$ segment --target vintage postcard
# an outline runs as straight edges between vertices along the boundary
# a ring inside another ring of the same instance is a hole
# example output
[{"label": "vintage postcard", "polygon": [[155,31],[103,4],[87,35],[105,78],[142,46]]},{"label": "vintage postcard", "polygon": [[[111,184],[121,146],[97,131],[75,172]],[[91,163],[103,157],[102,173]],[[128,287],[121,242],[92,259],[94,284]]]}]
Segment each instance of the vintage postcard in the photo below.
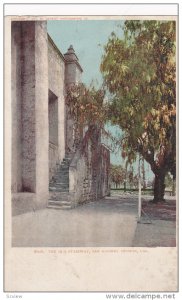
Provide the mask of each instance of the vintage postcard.
[{"label": "vintage postcard", "polygon": [[5,198],[4,206],[5,226],[4,288],[5,292],[166,292],[178,292],[178,190],[176,134],[176,115],[178,80],[176,73],[178,69],[178,17],[177,8],[171,6],[171,14],[160,13],[143,13],[128,13],[112,15],[66,14],[61,15],[5,14],[4,20],[5,74]]}]

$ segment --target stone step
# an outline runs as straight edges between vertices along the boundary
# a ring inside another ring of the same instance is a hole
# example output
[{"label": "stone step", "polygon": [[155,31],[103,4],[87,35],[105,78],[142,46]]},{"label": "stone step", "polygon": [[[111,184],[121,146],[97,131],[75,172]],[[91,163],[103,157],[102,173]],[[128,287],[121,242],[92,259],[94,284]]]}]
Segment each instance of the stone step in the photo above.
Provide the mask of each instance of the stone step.
[{"label": "stone step", "polygon": [[65,198],[65,200],[59,199],[60,200],[56,199],[49,199],[48,204],[48,208],[63,209],[69,209],[73,208],[71,206],[71,202],[70,200],[66,200]]},{"label": "stone step", "polygon": [[69,170],[69,164],[62,164],[64,165],[61,164],[58,168],[58,170],[64,170],[62,169]]},{"label": "stone step", "polygon": [[69,187],[59,186],[55,186],[53,187],[49,187],[50,192],[51,191],[64,192],[68,192],[69,191]]},{"label": "stone step", "polygon": [[64,183],[62,182],[58,183],[60,182],[55,182],[55,183],[50,185],[50,187],[56,187],[65,188],[69,188],[69,183]]},{"label": "stone step", "polygon": [[56,176],[54,179],[54,181],[58,179],[61,180],[69,181],[69,177],[61,176]]},{"label": "stone step", "polygon": [[58,179],[69,180],[69,176],[68,175],[60,174],[56,174],[56,177],[55,175],[54,180]]},{"label": "stone step", "polygon": [[49,198],[56,197],[60,197],[61,199],[67,197],[68,197],[69,193],[67,191],[59,192],[54,191],[50,191],[49,194]]},{"label": "stone step", "polygon": [[64,170],[60,171],[60,170],[56,172],[55,176],[58,176],[69,177],[69,171],[64,171],[66,170],[62,171]]},{"label": "stone step", "polygon": [[70,202],[71,201],[69,196],[67,192],[67,195],[62,196],[62,195],[60,192],[59,195],[54,196],[54,195],[49,197],[49,200],[48,201],[65,202],[63,201],[67,202]]},{"label": "stone step", "polygon": [[49,188],[55,188],[56,187],[69,189],[69,183],[58,182],[54,182],[54,183],[49,184]]},{"label": "stone step", "polygon": [[69,186],[69,182],[65,182],[59,181],[61,182],[56,181],[56,182],[49,184],[52,186],[56,186],[54,185],[61,186],[67,186],[68,187]]},{"label": "stone step", "polygon": [[49,187],[49,191],[56,192],[69,192],[69,189],[67,188],[54,187],[56,186],[52,187]]},{"label": "stone step", "polygon": [[61,193],[53,194],[53,192],[51,196],[51,192],[49,196],[49,201],[64,202],[62,201],[70,202],[69,194],[67,193],[63,194],[65,193]]},{"label": "stone step", "polygon": [[65,184],[69,184],[69,180],[64,180],[66,179],[62,180],[61,178],[57,178],[54,182],[50,182],[50,184],[61,183]]},{"label": "stone step", "polygon": [[53,205],[51,204],[58,205],[60,206],[61,205],[66,205],[70,206],[71,205],[71,201],[63,200],[56,200],[50,199],[48,202],[48,204]]},{"label": "stone step", "polygon": [[57,192],[62,194],[63,193],[67,193],[70,191],[68,189],[64,189],[57,188],[53,189],[49,189],[49,192]]},{"label": "stone step", "polygon": [[63,161],[66,160],[71,160],[72,159],[72,155],[67,155],[67,153],[63,159]]},{"label": "stone step", "polygon": [[49,185],[53,185],[57,183],[59,183],[68,184],[69,186],[69,180],[63,180],[59,178],[57,178],[57,180],[50,182]]},{"label": "stone step", "polygon": [[60,170],[56,172],[55,176],[58,175],[65,176],[69,176],[69,170],[64,171],[66,170]]},{"label": "stone step", "polygon": [[54,185],[53,188],[55,187],[56,188],[63,190],[69,190],[69,185],[62,185],[56,184],[58,185]]},{"label": "stone step", "polygon": [[67,174],[66,176],[62,174],[57,175],[59,174],[57,174],[53,177],[55,178],[51,181],[55,181],[56,179],[69,180],[69,176]]},{"label": "stone step", "polygon": [[61,187],[65,187],[68,188],[69,186],[69,182],[55,181],[57,182],[51,183],[50,182],[49,187],[59,187],[57,186]]},{"label": "stone step", "polygon": [[70,162],[70,160],[66,160],[62,162],[61,162],[60,166],[69,166]]},{"label": "stone step", "polygon": [[55,185],[53,184],[59,183],[68,184],[69,186],[69,180],[61,180],[59,177],[56,181],[52,182],[50,182],[50,185]]},{"label": "stone step", "polygon": [[65,179],[69,180],[69,175],[67,172],[66,174],[61,172],[62,173],[58,173],[58,171],[54,177],[54,179],[58,178]]},{"label": "stone step", "polygon": [[60,202],[64,204],[67,203],[71,203],[70,199],[69,201],[68,198],[61,198],[60,200],[60,197],[55,198],[53,197],[49,199],[48,203],[51,203],[49,202],[53,201],[59,205]]},{"label": "stone step", "polygon": [[62,209],[63,210],[70,209],[73,207],[65,205],[59,206],[52,204],[48,204],[47,208],[54,209]]},{"label": "stone step", "polygon": [[65,163],[64,164],[60,164],[60,169],[69,169],[69,164]]},{"label": "stone step", "polygon": [[66,170],[62,171],[64,170],[60,171],[60,170],[56,172],[55,176],[65,176],[69,177],[69,171],[64,171]]},{"label": "stone step", "polygon": [[65,177],[69,178],[69,172],[65,171],[67,172],[63,171],[57,171],[55,175],[52,177],[54,178],[58,176]]},{"label": "stone step", "polygon": [[56,193],[50,192],[49,199],[54,199],[52,198],[60,200],[61,202],[61,200],[65,200],[66,199],[67,201],[68,197],[68,192],[58,192]]},{"label": "stone step", "polygon": [[68,169],[69,165],[69,162],[65,162],[67,161],[63,162],[58,166],[63,167],[67,167]]}]

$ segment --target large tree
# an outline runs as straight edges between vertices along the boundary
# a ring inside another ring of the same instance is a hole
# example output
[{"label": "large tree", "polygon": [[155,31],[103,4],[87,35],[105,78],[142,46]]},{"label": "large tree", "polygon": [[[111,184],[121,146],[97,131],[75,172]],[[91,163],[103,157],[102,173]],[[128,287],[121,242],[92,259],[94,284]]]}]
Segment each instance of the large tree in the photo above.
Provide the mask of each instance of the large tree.
[{"label": "large tree", "polygon": [[125,35],[123,39],[119,38],[113,32],[109,39],[105,49],[101,66],[105,84],[111,95],[112,99],[109,104],[109,114],[108,116],[112,123],[120,126],[124,133],[124,137],[122,141],[123,156],[127,156],[130,161],[135,160],[138,152],[150,165],[152,170],[155,175],[154,194],[154,202],[164,201],[165,180],[165,176],[169,171],[175,178],[176,166],[176,92],[175,58],[176,56],[175,51],[176,25],[174,21],[125,21],[124,30]]}]

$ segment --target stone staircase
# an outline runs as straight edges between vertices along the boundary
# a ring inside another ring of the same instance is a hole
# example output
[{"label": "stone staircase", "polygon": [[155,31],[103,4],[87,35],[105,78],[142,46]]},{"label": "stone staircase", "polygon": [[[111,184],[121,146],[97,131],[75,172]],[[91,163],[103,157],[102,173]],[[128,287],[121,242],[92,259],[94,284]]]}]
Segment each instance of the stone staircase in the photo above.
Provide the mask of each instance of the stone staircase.
[{"label": "stone staircase", "polygon": [[69,157],[65,157],[62,162],[59,166],[57,171],[56,173],[51,180],[49,184],[49,193],[48,208],[63,209],[70,209],[72,208],[72,204],[71,199],[69,192],[69,166],[71,158]]}]

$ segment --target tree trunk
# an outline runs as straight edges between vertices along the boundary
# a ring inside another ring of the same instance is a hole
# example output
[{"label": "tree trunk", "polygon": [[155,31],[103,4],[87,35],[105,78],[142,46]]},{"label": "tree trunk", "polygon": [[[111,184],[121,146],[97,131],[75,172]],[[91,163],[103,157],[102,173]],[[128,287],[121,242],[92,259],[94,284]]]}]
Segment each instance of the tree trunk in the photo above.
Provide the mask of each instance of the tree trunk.
[{"label": "tree trunk", "polygon": [[155,174],[154,191],[154,197],[153,202],[156,203],[161,202],[166,200],[164,200],[165,186],[165,177],[166,173],[164,172],[158,172]]}]

